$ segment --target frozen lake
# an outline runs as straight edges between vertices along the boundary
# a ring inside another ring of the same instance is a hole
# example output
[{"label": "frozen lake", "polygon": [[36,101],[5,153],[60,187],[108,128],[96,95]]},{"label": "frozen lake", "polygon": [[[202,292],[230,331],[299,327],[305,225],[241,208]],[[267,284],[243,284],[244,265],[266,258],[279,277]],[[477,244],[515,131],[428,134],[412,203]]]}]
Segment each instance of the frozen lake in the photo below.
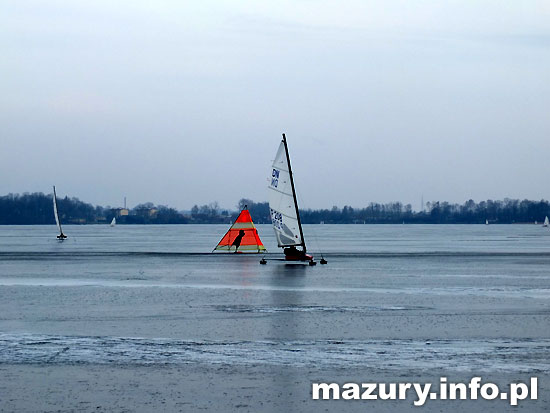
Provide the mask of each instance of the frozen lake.
[{"label": "frozen lake", "polygon": [[[550,373],[550,230],[533,225],[310,225],[304,227],[308,248],[319,260],[321,251],[329,264],[325,266],[286,265],[276,260],[260,266],[260,254],[210,254],[230,225],[120,226],[112,228],[105,226],[66,226],[67,241],[57,242],[55,226],[0,226],[0,364],[13,366],[193,366],[248,368],[308,368],[311,374],[333,376],[349,369],[365,369],[391,377],[401,374],[430,376],[435,371],[451,374],[495,376]],[[258,225],[258,232],[269,252],[267,258],[282,257],[275,244],[274,235],[269,225]]]}]

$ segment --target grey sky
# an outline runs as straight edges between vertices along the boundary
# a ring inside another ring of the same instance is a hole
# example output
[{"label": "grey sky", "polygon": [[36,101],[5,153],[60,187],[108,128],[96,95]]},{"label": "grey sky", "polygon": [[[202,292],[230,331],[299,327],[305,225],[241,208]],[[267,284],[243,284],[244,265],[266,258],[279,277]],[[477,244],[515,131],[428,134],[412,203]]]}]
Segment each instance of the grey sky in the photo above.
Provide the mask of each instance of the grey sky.
[{"label": "grey sky", "polygon": [[224,1],[168,1],[94,2],[5,0],[0,5],[0,193],[32,191],[49,192],[55,183],[61,196],[68,194],[96,204],[119,206],[126,194],[131,206],[147,201],[188,209],[195,203],[217,202],[232,209],[241,197],[267,200],[267,176],[282,133],[286,131],[302,207],[365,206],[369,202],[401,201],[419,207],[420,198],[462,202],[468,199],[550,198],[550,1]]}]

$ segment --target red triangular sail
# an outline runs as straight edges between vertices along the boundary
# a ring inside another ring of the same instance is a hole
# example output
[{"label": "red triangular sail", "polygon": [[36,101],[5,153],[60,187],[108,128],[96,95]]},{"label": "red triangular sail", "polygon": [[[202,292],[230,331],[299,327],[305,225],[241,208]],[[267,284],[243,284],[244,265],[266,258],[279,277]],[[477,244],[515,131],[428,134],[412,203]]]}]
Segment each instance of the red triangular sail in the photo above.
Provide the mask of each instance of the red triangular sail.
[{"label": "red triangular sail", "polygon": [[[260,239],[255,226],[247,209],[243,209],[234,223],[215,248],[214,251],[227,252],[244,252],[255,253],[266,252],[266,249]],[[235,239],[239,237],[240,231],[244,232],[239,246],[233,245]]]}]

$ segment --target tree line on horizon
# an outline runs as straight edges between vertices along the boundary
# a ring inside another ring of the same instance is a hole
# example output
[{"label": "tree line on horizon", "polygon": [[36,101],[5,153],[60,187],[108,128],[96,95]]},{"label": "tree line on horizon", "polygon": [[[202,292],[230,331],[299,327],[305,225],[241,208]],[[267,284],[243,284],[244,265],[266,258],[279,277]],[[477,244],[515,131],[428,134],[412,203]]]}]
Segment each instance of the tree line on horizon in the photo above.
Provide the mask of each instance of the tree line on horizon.
[{"label": "tree line on horizon", "polygon": [[[330,209],[308,209],[300,210],[301,221],[305,224],[399,224],[404,222],[410,224],[480,224],[485,222],[502,224],[542,222],[546,216],[550,216],[550,203],[545,200],[536,201],[511,199],[506,198],[502,200],[491,200],[476,202],[469,200],[463,204],[455,204],[437,201],[427,203],[425,210],[414,212],[411,205],[395,202],[383,204],[372,203],[362,208],[354,208],[348,205],[341,208],[334,206]],[[183,213],[173,208],[148,202],[129,209],[94,206],[75,197],[58,198],[58,207],[61,221],[65,224],[108,224],[115,216],[118,224],[195,224],[230,223],[235,220],[240,210],[247,206],[255,223],[266,224],[271,222],[268,202],[257,202],[244,198],[237,204],[238,212],[220,208],[217,201],[203,206],[195,205],[188,213]],[[0,195],[0,225],[40,225],[55,224],[53,213],[52,195],[40,193]]]}]

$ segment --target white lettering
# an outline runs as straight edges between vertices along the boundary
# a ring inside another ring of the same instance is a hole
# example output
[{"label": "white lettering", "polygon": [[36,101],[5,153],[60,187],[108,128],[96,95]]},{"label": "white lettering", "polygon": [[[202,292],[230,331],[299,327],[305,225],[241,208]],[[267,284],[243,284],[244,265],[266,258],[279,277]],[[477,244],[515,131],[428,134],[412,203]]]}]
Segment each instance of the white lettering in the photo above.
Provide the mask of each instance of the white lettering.
[{"label": "white lettering", "polygon": [[400,383],[399,386],[399,399],[403,400],[406,399],[406,395],[407,389],[410,389],[411,385],[411,383]]},{"label": "white lettering", "polygon": [[530,380],[531,394],[531,398],[532,400],[536,400],[538,396],[538,378],[536,377],[532,377]]},{"label": "white lettering", "polygon": [[460,396],[459,399],[464,400],[467,398],[467,386],[463,383],[450,383],[449,386],[449,398],[453,400],[457,399],[457,390],[461,391],[460,392]]},{"label": "white lettering", "polygon": [[[527,396],[529,392],[527,385],[522,383],[514,383],[510,384],[510,405],[515,406],[517,405],[517,401],[520,400],[524,400]],[[521,393],[517,393],[519,389],[521,389]]]},{"label": "white lettering", "polygon": [[355,399],[356,400],[360,399],[360,388],[358,384],[354,383],[345,383],[342,387],[342,398],[346,400],[351,400]]},{"label": "white lettering", "polygon": [[[333,383],[329,384],[325,383],[312,383],[312,397],[315,401],[319,399],[319,394],[322,390],[322,399],[326,400],[331,399],[339,399],[340,395],[339,386],[337,383]],[[330,397],[330,393],[332,390],[332,397]]]},{"label": "white lettering", "polygon": [[446,385],[447,378],[445,377],[441,377],[440,380],[440,399],[442,400],[446,400],[447,398],[447,383]]},{"label": "white lettering", "polygon": [[366,390],[363,393],[361,398],[364,400],[375,400],[377,399],[377,395],[371,393],[376,389],[377,385],[376,383],[362,383],[362,388]]},{"label": "white lettering", "polygon": [[427,399],[431,385],[432,384],[426,383],[422,388],[422,385],[418,383],[413,383],[414,391],[415,389],[418,399],[418,400],[413,402],[415,406],[420,406],[424,405]]},{"label": "white lettering", "polygon": [[508,400],[511,406],[518,406],[518,401],[527,399],[530,393],[532,401],[538,398],[538,377],[530,377],[530,383],[509,383],[510,392],[500,392],[499,385],[491,382],[482,383],[481,377],[472,377],[469,383],[448,383],[447,377],[441,377],[439,391],[429,392],[432,387],[432,383],[358,383],[348,382],[341,386],[337,383],[312,383],[312,400],[335,400],[407,400],[407,390],[415,391],[417,400],[413,400],[414,406],[423,406],[428,399],[433,400],[464,400],[468,398],[475,400],[479,398],[487,400],[493,400],[497,399]]},{"label": "white lettering", "polygon": [[[499,393],[499,389],[497,385],[493,383],[485,383],[482,387],[481,385],[480,393],[483,398],[487,400],[492,400],[498,397]],[[526,385],[523,386],[527,387]],[[490,388],[490,393],[489,391]]]},{"label": "white lettering", "polygon": [[[396,398],[396,384],[394,383],[385,384],[387,383],[380,383],[379,388],[379,393],[380,399],[385,400],[395,400]],[[389,391],[387,393],[386,391],[386,387],[389,387]]]},{"label": "white lettering", "polygon": [[477,399],[477,390],[479,389],[480,385],[481,377],[473,377],[468,385],[470,389],[470,398],[473,400]]}]

